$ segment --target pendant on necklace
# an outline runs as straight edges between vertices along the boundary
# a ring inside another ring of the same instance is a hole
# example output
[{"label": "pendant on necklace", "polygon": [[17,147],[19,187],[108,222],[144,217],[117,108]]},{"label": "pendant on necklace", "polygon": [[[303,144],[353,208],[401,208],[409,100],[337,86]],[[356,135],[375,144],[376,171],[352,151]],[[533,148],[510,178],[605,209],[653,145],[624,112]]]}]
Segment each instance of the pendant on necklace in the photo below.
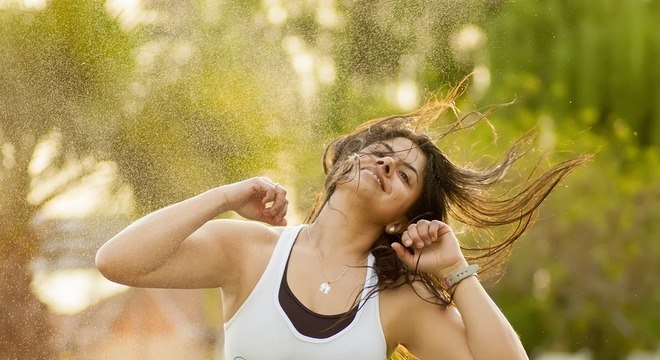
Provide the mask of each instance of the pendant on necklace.
[{"label": "pendant on necklace", "polygon": [[320,285],[319,291],[323,292],[326,296],[328,294],[331,289],[331,287],[328,282],[325,282]]}]

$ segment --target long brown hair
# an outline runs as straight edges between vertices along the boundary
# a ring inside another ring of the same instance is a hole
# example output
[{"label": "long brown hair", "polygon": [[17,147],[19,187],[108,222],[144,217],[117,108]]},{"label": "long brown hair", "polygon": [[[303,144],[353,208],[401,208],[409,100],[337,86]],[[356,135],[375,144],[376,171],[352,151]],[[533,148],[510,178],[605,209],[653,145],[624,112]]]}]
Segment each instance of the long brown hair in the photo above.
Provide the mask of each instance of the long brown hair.
[{"label": "long brown hair", "polygon": [[[513,244],[534,220],[541,203],[562,179],[572,170],[590,159],[591,155],[580,156],[560,163],[544,171],[534,179],[529,179],[514,189],[520,189],[501,198],[494,190],[507,179],[507,170],[525,154],[533,137],[533,133],[528,133],[510,146],[508,151],[500,161],[480,170],[461,167],[452,162],[434,143],[433,139],[439,140],[451,133],[474,126],[481,121],[487,121],[487,115],[499,106],[491,106],[460,117],[454,101],[465,92],[466,80],[441,99],[430,100],[423,108],[409,114],[392,116],[367,122],[359,126],[355,130],[332,141],[323,154],[323,168],[326,175],[324,190],[317,198],[317,202],[305,221],[309,223],[315,220],[336,189],[337,185],[348,180],[352,167],[356,165],[355,156],[370,144],[399,137],[410,139],[426,156],[422,194],[405,215],[411,224],[422,219],[430,220],[438,219],[444,222],[456,221],[469,228],[486,230],[503,226],[510,226],[514,229],[502,239],[491,237],[485,243],[474,245],[460,244],[467,260],[481,264],[480,278],[484,279],[496,274],[507,257]],[[451,303],[451,294],[443,290],[434,276],[411,269],[401,262],[390,245],[401,240],[400,235],[383,232],[370,249],[375,258],[374,269],[379,279],[375,292],[419,281],[435,296],[437,303],[447,305]],[[452,118],[445,126],[437,123],[448,116]],[[430,135],[435,128],[436,136]]]}]

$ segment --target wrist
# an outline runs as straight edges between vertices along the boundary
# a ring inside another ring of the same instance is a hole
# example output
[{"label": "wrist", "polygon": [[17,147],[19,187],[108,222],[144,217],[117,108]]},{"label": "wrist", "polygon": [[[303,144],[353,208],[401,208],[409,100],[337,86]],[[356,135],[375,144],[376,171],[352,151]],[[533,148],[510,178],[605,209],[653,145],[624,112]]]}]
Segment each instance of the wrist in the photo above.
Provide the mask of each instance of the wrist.
[{"label": "wrist", "polygon": [[204,195],[208,196],[210,203],[213,204],[214,212],[218,215],[228,211],[233,210],[230,202],[227,196],[227,192],[226,185],[216,187],[207,191]]},{"label": "wrist", "polygon": [[459,268],[440,279],[442,287],[446,290],[452,289],[464,280],[470,277],[476,276],[479,269],[479,266],[475,264],[468,265],[465,262],[464,266]]},{"label": "wrist", "polygon": [[458,261],[451,265],[439,270],[436,274],[437,277],[442,280],[443,279],[449,276],[453,273],[469,266],[468,262],[463,258],[462,259]]}]

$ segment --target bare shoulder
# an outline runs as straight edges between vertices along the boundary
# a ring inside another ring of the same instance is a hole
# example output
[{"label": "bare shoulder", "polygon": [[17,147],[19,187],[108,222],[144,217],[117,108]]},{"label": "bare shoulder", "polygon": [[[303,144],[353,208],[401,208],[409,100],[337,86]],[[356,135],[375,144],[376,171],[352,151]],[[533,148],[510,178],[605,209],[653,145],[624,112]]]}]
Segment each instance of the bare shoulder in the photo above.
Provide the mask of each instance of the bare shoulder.
[{"label": "bare shoulder", "polygon": [[452,312],[453,307],[448,307],[438,300],[432,292],[422,282],[416,281],[411,284],[403,283],[394,288],[385,290],[382,295],[381,302],[391,314],[387,314],[388,319],[390,316],[395,323],[402,324],[411,322],[421,314],[431,312],[442,316],[448,312]]},{"label": "bare shoulder", "polygon": [[[229,265],[227,273],[235,275],[232,279],[228,279],[229,284],[244,281],[237,276],[247,275],[254,270],[258,271],[265,267],[272,254],[274,247],[285,228],[269,226],[260,222],[245,220],[219,219],[208,222],[199,230],[203,232],[200,236],[214,239],[221,245],[225,264]],[[228,271],[232,269],[241,271]]]},{"label": "bare shoulder", "polygon": [[464,325],[460,314],[455,307],[445,305],[422,283],[417,281],[410,284],[403,284],[395,288],[384,291],[381,298],[381,317],[390,353],[395,349],[398,344],[402,344],[419,358],[426,358],[424,353],[427,348],[426,344],[433,342],[451,343],[456,341],[461,342],[465,341]]},{"label": "bare shoulder", "polygon": [[275,227],[252,221],[220,219],[206,224],[208,236],[219,238],[224,244],[227,267],[225,271],[227,275],[224,281],[223,292],[224,319],[230,319],[253,290],[268,264],[273,253],[275,246],[285,227]]},{"label": "bare shoulder", "polygon": [[273,245],[277,240],[285,227],[272,227],[256,221],[229,219],[218,219],[207,222],[200,230],[206,232],[205,236],[210,236],[224,242],[226,247],[235,248],[256,247]]},{"label": "bare shoulder", "polygon": [[232,268],[239,268],[243,270],[248,270],[254,263],[258,268],[260,263],[269,259],[274,247],[285,227],[274,227],[255,221],[227,219],[217,219],[209,222],[200,229],[204,234],[199,235],[214,239],[221,244],[223,251],[226,263],[231,265]]}]

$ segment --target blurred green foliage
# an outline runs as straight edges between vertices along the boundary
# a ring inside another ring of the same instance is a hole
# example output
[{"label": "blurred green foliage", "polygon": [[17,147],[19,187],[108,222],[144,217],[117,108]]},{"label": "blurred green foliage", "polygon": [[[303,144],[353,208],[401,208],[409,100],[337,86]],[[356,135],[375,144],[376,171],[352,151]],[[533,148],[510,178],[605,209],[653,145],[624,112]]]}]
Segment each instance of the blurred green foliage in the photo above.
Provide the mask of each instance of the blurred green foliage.
[{"label": "blurred green foliage", "polygon": [[[517,100],[489,117],[496,133],[486,124],[470,132],[445,138],[440,146],[458,162],[478,164],[497,157],[510,142],[532,127],[538,130],[537,154],[519,173],[579,154],[597,152],[595,160],[572,176],[548,198],[535,227],[519,241],[504,276],[489,290],[519,333],[529,353],[545,350],[573,351],[588,347],[597,359],[620,359],[633,349],[655,349],[660,341],[660,278],[658,274],[660,208],[656,205],[660,196],[660,33],[654,28],[660,20],[659,1],[609,0],[478,1],[467,4],[449,0],[339,3],[231,1],[141,1],[138,20],[131,22],[130,9],[114,10],[104,1],[52,0],[42,8],[27,8],[20,2],[5,2],[0,11],[0,137],[3,153],[0,177],[2,189],[2,255],[7,258],[15,248],[29,244],[25,265],[39,245],[29,238],[29,221],[57,191],[38,203],[26,201],[36,179],[54,177],[72,163],[86,159],[116,162],[122,183],[131,185],[139,215],[220,184],[264,173],[291,187],[298,212],[308,211],[323,182],[320,159],[325,143],[367,119],[404,112],[392,94],[402,82],[413,81],[421,98],[426,91],[441,92],[474,70],[474,81],[460,105],[466,109]],[[30,161],[39,142],[55,133],[60,142],[47,171],[29,172]],[[91,172],[83,166],[71,186]]]},{"label": "blurred green foliage", "polygon": [[658,147],[660,143],[660,35],[654,27],[660,17],[660,3],[649,1],[553,1],[509,2],[484,24],[489,39],[488,48],[493,87],[488,93],[495,99],[518,98],[518,103],[494,115],[504,121],[524,127],[536,125],[549,143],[544,150],[555,151],[553,158],[561,158],[563,150],[570,149],[578,153],[597,152],[596,160],[570,177],[549,199],[542,210],[541,219],[521,243],[508,265],[508,273],[493,289],[493,293],[530,351],[545,349],[572,351],[587,347],[597,359],[620,359],[633,348],[656,348],[660,340],[660,278],[658,274],[660,209],[657,205],[660,198],[660,175]]}]

